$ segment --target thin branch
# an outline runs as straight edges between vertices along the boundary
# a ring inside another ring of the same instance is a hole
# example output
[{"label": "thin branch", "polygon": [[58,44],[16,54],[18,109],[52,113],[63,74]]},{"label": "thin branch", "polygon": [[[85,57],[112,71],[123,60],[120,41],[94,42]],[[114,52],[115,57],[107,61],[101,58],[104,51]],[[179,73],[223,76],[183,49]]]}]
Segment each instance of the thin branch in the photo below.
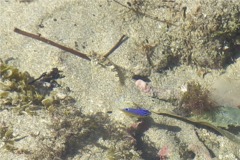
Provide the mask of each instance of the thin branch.
[{"label": "thin branch", "polygon": [[102,57],[106,58],[112,53],[124,42],[128,39],[128,36],[127,38],[124,34],[119,40],[114,46],[114,47],[110,49],[111,50]]},{"label": "thin branch", "polygon": [[19,29],[17,28],[15,28],[14,31],[15,32],[22,35],[38,40],[48,44],[56,47],[63,50],[71,53],[86,60],[91,61],[91,60],[87,55],[80,52],[76,50],[66,47],[55,42],[45,38],[38,35],[37,35],[30,33],[27,32]]}]

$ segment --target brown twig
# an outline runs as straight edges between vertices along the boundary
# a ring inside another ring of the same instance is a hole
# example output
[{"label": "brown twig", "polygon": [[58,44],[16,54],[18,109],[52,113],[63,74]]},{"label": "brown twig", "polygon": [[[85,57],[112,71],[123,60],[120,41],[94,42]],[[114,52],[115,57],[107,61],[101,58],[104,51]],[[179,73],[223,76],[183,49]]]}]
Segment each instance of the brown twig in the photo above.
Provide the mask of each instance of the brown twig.
[{"label": "brown twig", "polygon": [[30,33],[27,32],[19,29],[17,28],[15,28],[14,31],[15,32],[22,35],[38,40],[48,44],[56,47],[63,50],[71,53],[86,60],[91,61],[91,60],[87,55],[80,52],[76,50],[66,47],[55,42],[40,36],[41,35],[37,35]]},{"label": "brown twig", "polygon": [[114,47],[109,50],[110,51],[106,53],[103,57],[106,58],[118,48],[122,43],[128,39],[128,36],[127,38],[124,34],[119,40],[114,46]]}]

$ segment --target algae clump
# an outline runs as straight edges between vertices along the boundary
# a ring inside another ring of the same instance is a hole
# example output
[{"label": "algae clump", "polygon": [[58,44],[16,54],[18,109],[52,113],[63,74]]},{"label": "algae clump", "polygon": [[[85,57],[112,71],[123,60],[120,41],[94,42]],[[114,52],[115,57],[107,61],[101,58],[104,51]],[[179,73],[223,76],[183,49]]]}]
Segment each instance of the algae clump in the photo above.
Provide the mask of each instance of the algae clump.
[{"label": "algae clump", "polygon": [[10,66],[6,64],[1,60],[0,61],[0,98],[1,96],[0,102],[1,106],[1,110],[5,109],[9,109],[11,107],[7,108],[3,107],[4,104],[5,106],[10,105],[15,107],[19,105],[22,106],[30,106],[30,104],[40,104],[41,101],[44,97],[44,95],[40,94],[37,90],[34,85],[29,85],[28,82],[32,79],[33,79],[29,74],[28,72],[21,72],[16,68],[12,66]]},{"label": "algae clump", "polygon": [[[0,110],[9,109],[13,109],[16,113],[21,114],[25,112],[31,115],[35,114],[35,111],[42,108],[44,105],[47,110],[51,106],[55,104],[59,104],[61,100],[71,101],[72,97],[68,96],[57,91],[51,92],[55,86],[54,84],[56,84],[55,79],[64,77],[60,74],[57,78],[53,77],[53,85],[50,80],[53,72],[55,74],[56,68],[52,69],[52,70],[49,74],[45,73],[40,76],[40,78],[35,79],[27,72],[21,72],[16,68],[5,63],[0,59]],[[42,77],[42,75],[46,75],[49,81],[44,81],[36,82]],[[49,86],[51,87],[46,87],[46,83],[50,83]]]}]

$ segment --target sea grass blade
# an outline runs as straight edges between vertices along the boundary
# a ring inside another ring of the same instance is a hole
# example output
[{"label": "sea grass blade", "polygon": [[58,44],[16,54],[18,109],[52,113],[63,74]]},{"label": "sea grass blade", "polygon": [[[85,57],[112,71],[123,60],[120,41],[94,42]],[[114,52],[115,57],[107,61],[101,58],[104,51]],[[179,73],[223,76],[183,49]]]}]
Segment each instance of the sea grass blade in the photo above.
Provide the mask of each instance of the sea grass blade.
[{"label": "sea grass blade", "polygon": [[196,119],[194,120],[210,123],[215,126],[220,127],[222,127],[228,129],[229,126],[231,126],[235,127],[240,126],[240,109],[236,108],[228,107],[219,107],[217,110],[213,111],[200,115],[196,116],[192,116],[191,119]]},{"label": "sea grass blade", "polygon": [[175,118],[185,121],[198,124],[206,126],[211,128],[218,132],[222,135],[227,137],[230,140],[236,143],[240,144],[240,138],[228,131],[220,128],[216,126],[215,125],[208,122],[199,120],[194,118],[188,118],[177,115],[174,113],[170,111],[162,111],[158,112],[152,111],[152,113],[154,113],[158,115],[163,115],[168,116],[174,118]]}]

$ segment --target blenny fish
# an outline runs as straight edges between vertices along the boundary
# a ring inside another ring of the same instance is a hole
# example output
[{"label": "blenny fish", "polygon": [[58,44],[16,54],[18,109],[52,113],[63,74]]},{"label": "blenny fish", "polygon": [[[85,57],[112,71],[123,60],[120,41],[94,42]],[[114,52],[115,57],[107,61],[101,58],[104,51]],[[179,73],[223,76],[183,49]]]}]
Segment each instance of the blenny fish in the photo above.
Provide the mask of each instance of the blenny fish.
[{"label": "blenny fish", "polygon": [[126,108],[121,110],[128,115],[137,117],[141,118],[146,117],[151,115],[151,112],[145,109],[140,109],[142,108],[137,109],[131,108]]}]

